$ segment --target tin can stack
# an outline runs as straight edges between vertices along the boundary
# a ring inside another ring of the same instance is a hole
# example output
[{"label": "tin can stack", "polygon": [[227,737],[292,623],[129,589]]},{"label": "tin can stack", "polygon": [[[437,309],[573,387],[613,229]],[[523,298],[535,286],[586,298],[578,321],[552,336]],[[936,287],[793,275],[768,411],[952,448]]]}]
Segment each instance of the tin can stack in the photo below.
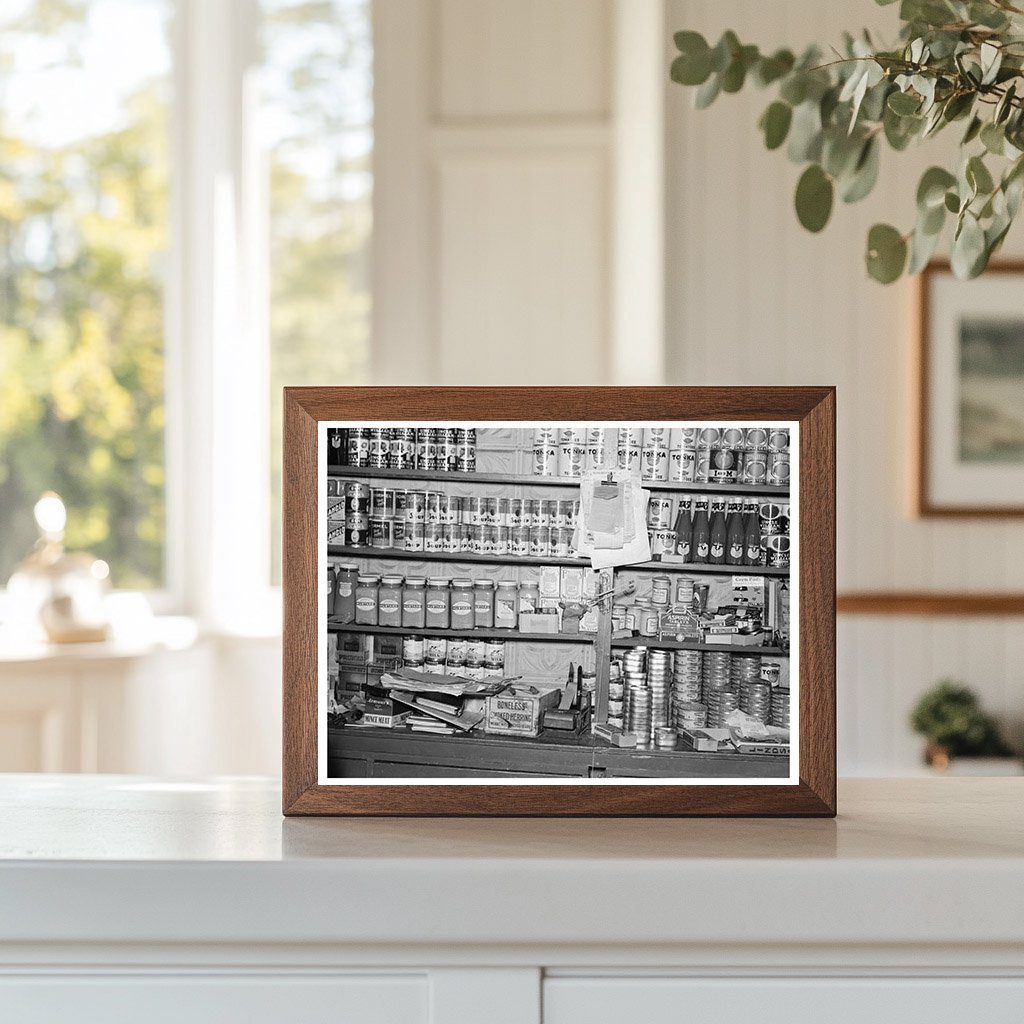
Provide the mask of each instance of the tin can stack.
[{"label": "tin can stack", "polygon": [[328,465],[364,468],[472,473],[476,471],[477,447],[476,428],[432,427],[428,428],[372,427],[328,429]]},{"label": "tin can stack", "polygon": [[788,730],[790,726],[790,690],[777,687],[771,693],[771,724]]}]

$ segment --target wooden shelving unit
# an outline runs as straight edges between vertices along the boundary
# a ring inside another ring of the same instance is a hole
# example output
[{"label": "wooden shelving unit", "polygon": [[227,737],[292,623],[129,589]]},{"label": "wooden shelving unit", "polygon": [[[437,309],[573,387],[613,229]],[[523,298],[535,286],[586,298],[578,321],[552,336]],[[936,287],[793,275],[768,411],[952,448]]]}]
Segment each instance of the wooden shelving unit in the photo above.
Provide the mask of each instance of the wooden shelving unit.
[{"label": "wooden shelving unit", "polygon": [[[329,466],[326,473],[331,478],[388,480],[412,482],[444,482],[466,484],[496,484],[508,486],[559,488],[570,490],[578,489],[580,482],[579,478],[553,477],[515,474],[473,473],[421,470],[382,469],[369,467]],[[789,488],[770,485],[732,484],[656,481],[643,480],[641,485],[646,489],[663,492],[707,493],[711,494],[776,496],[785,499],[789,494]]]},{"label": "wooden shelving unit", "polygon": [[377,626],[353,623],[343,624],[329,619],[327,628],[329,632],[348,633],[365,633],[401,636],[412,635],[416,636],[484,640],[502,640],[526,642],[542,642],[592,644],[596,638],[596,633],[581,633],[575,634],[522,632],[517,630],[483,629],[464,630],[433,628]]},{"label": "wooden shelving unit", "polygon": [[[403,560],[431,562],[525,566],[540,566],[545,565],[591,567],[590,560],[549,556],[535,557],[473,554],[468,552],[433,552],[365,547],[350,547],[342,545],[328,544],[328,556],[335,558],[370,558],[384,560]],[[703,575],[757,575],[775,577],[787,577],[790,569],[757,565],[713,565],[701,563],[683,563],[652,561],[617,568],[621,572],[679,572]]]}]

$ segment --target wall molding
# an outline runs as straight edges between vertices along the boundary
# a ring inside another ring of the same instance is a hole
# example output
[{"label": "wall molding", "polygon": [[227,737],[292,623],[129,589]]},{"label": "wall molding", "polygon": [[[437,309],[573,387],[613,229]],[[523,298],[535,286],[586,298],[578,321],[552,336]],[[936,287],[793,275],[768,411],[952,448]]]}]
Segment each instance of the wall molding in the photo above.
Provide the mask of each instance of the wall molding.
[{"label": "wall molding", "polygon": [[881,592],[854,592],[840,593],[837,597],[837,613],[841,615],[944,616],[955,617],[1024,615],[1024,593],[993,593],[921,592]]}]

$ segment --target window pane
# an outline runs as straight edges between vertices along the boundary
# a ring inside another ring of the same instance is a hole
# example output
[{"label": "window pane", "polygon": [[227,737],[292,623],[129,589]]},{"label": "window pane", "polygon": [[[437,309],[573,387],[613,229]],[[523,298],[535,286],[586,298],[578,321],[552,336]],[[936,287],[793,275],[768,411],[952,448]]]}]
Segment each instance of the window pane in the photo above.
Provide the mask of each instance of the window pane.
[{"label": "window pane", "polygon": [[370,0],[263,0],[263,131],[269,159],[270,337],[270,388],[272,551],[273,581],[279,580],[280,552],[281,387],[291,384],[364,384],[367,378],[370,317],[370,257],[372,182],[372,44]]},{"label": "window pane", "polygon": [[169,98],[171,82],[170,0],[6,0],[0,9],[0,520],[0,586],[36,538],[31,510],[42,490],[58,490],[68,506],[67,546],[89,550],[108,561],[115,587],[157,587],[164,581],[164,405],[162,264],[166,250]]}]

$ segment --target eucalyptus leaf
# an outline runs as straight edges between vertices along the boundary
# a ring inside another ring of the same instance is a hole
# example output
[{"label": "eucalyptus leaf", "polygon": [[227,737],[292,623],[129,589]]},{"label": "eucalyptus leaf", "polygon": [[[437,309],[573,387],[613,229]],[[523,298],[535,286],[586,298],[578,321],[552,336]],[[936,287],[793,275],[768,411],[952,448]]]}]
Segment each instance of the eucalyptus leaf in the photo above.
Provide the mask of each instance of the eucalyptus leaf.
[{"label": "eucalyptus leaf", "polygon": [[990,122],[982,127],[980,134],[980,139],[988,152],[994,155],[1003,155],[1006,140],[1004,130],[1000,125]]},{"label": "eucalyptus leaf", "polygon": [[731,64],[735,55],[741,50],[741,45],[735,33],[731,30],[727,30],[722,35],[711,53],[711,70],[721,75]]},{"label": "eucalyptus leaf", "polygon": [[[697,32],[680,32],[675,35],[681,54],[672,61],[670,74],[671,80],[684,85],[699,85],[705,82],[711,73],[711,54],[706,42]],[[679,44],[683,36],[683,45]]]},{"label": "eucalyptus leaf", "polygon": [[903,272],[907,259],[907,246],[906,241],[897,229],[888,224],[875,224],[869,231],[867,241],[866,266],[870,277],[883,284],[888,284],[898,279]]},{"label": "eucalyptus leaf", "polygon": [[943,205],[947,189],[956,184],[957,178],[946,169],[936,166],[932,166],[925,171],[919,183],[916,198],[919,210],[926,212],[934,207]]},{"label": "eucalyptus leaf", "polygon": [[861,154],[853,173],[844,186],[841,195],[844,202],[849,203],[855,203],[866,197],[874,187],[877,181],[880,163],[879,154],[880,148],[877,137],[871,137],[864,143]]},{"label": "eucalyptus leaf", "polygon": [[698,88],[694,98],[694,104],[697,109],[705,109],[711,105],[720,93],[720,75],[713,73],[705,83]]},{"label": "eucalyptus leaf", "polygon": [[821,152],[822,144],[820,111],[817,102],[806,101],[794,110],[788,138],[787,155],[792,162],[796,163],[819,159]]},{"label": "eucalyptus leaf", "polygon": [[918,227],[914,232],[911,238],[909,261],[906,272],[913,274],[917,273],[925,267],[932,258],[941,236],[941,232],[928,233]]},{"label": "eucalyptus leaf", "polygon": [[966,171],[967,179],[974,189],[976,194],[990,194],[994,188],[994,183],[991,175],[980,156],[973,156],[968,161]]},{"label": "eucalyptus leaf", "polygon": [[944,201],[944,205],[948,212],[958,214],[961,205],[958,193],[954,192],[947,192]]},{"label": "eucalyptus leaf", "polygon": [[953,242],[951,254],[951,266],[954,273],[958,278],[965,280],[976,276],[975,267],[985,258],[986,246],[985,234],[979,222],[969,211],[965,211]]},{"label": "eucalyptus leaf", "polygon": [[901,115],[910,115],[915,113],[919,110],[920,104],[920,99],[916,96],[910,93],[895,91],[888,96],[888,107],[894,114]]},{"label": "eucalyptus leaf", "polygon": [[753,70],[753,78],[760,86],[765,87],[782,78],[791,71],[795,63],[795,57],[791,51],[784,49],[780,49],[770,56],[762,57]]},{"label": "eucalyptus leaf", "polygon": [[766,110],[762,116],[760,124],[764,133],[766,149],[773,150],[779,148],[785,140],[791,124],[793,111],[789,105],[779,101],[774,101]]},{"label": "eucalyptus leaf", "polygon": [[982,120],[975,115],[970,122],[961,142],[961,146],[966,146],[978,136],[983,125]]},{"label": "eucalyptus leaf", "polygon": [[798,218],[803,227],[812,232],[818,232],[824,228],[830,218],[833,202],[834,190],[832,182],[819,165],[813,163],[805,169],[799,180],[795,195],[795,205]]}]

